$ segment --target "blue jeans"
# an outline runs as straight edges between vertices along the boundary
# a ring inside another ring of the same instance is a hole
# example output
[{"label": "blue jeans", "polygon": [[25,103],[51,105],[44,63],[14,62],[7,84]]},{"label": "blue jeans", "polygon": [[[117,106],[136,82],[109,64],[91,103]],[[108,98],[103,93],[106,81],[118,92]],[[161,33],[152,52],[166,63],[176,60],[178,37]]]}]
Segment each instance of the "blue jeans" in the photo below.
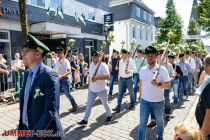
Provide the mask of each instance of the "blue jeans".
[{"label": "blue jeans", "polygon": [[75,76],[73,71],[72,74],[72,81],[71,86],[72,84],[72,89],[76,88],[75,87]]},{"label": "blue jeans", "polygon": [[121,109],[121,105],[123,96],[125,91],[126,91],[126,87],[128,89],[130,96],[130,104],[133,105],[134,105],[135,101],[134,99],[133,88],[133,81],[132,77],[130,78],[125,79],[121,78],[119,80],[119,92],[118,99],[118,103],[117,107],[120,109]]},{"label": "blue jeans", "polygon": [[182,76],[181,78],[180,76],[179,83],[179,88],[178,93],[180,96],[181,90],[183,91],[185,96],[187,95],[187,86],[188,80],[188,76]]},{"label": "blue jeans", "polygon": [[193,80],[193,73],[188,73],[188,92],[190,92],[192,88]]},{"label": "blue jeans", "polygon": [[134,73],[134,98],[136,102],[137,95],[139,84],[139,74],[138,73]]},{"label": "blue jeans", "polygon": [[170,89],[166,89],[164,90],[165,104],[165,113],[166,115],[170,115],[171,108],[170,103],[170,98],[169,93],[170,95]]},{"label": "blue jeans", "polygon": [[173,79],[175,80],[171,80],[171,86],[173,89],[174,96],[173,97],[174,104],[177,104],[178,102],[178,89],[179,79]]},{"label": "blue jeans", "polygon": [[64,93],[67,98],[68,98],[71,103],[72,107],[75,108],[77,107],[77,105],[73,97],[70,93],[70,82],[69,78],[67,78],[63,80],[60,80],[60,88],[64,90]]},{"label": "blue jeans", "polygon": [[[146,140],[147,126],[148,119],[151,112],[152,111],[153,111],[155,116],[156,120],[158,135],[158,139],[162,140],[163,139],[164,123],[163,115],[164,113],[164,101],[158,102],[149,102],[142,99],[140,105],[140,125],[138,131],[138,140]],[[154,139],[156,139],[155,137]]]},{"label": "blue jeans", "polygon": [[84,85],[84,75],[80,75],[80,87],[83,87]]},{"label": "blue jeans", "polygon": [[115,81],[117,80],[118,76],[119,75],[115,75],[111,74],[110,77],[110,84],[109,95],[112,96],[113,94],[113,86]]}]

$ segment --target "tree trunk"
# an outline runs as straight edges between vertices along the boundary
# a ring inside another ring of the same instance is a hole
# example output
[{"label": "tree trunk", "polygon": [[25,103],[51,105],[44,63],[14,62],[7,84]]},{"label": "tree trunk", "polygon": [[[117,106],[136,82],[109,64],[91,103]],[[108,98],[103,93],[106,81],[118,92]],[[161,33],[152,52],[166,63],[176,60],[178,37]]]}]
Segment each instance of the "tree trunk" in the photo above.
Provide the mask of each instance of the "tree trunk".
[{"label": "tree trunk", "polygon": [[27,29],[28,25],[27,22],[26,7],[26,0],[19,0],[19,6],[20,18],[22,33],[22,44],[25,44],[27,40],[28,28]]}]

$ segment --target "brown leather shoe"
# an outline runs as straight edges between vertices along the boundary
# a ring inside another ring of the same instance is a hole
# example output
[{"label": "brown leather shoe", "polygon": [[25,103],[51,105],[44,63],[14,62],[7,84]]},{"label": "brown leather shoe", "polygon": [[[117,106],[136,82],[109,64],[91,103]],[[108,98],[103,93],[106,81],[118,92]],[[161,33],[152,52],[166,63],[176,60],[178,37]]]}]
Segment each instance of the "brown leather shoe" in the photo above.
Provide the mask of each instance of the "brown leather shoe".
[{"label": "brown leather shoe", "polygon": [[71,112],[76,112],[77,111],[77,107],[73,107],[70,111]]},{"label": "brown leather shoe", "polygon": [[150,128],[157,126],[156,125],[156,121],[152,121],[146,126]]}]

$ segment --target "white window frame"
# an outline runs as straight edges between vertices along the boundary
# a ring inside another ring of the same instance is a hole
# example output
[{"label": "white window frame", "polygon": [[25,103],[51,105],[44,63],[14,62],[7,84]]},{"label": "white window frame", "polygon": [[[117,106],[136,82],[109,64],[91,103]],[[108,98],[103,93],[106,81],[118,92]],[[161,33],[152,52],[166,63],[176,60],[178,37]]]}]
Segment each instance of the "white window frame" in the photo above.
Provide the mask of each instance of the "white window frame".
[{"label": "white window frame", "polygon": [[139,36],[140,34],[140,39],[142,39],[142,28],[140,26],[140,30],[138,31],[140,31]]},{"label": "white window frame", "polygon": [[140,8],[138,7],[136,7],[136,17],[140,18]]},{"label": "white window frame", "polygon": [[145,34],[146,38],[144,39],[148,40],[148,31],[146,29]]},{"label": "white window frame", "polygon": [[43,9],[48,8],[47,2],[46,1],[48,0],[43,0],[44,2],[44,6],[41,6],[34,4],[31,3],[32,0],[28,0],[27,3],[29,5],[40,8],[45,8]]},{"label": "white window frame", "polygon": [[132,29],[133,33],[132,31],[132,37],[135,38],[136,38],[136,28],[137,27],[133,26],[133,31]]},{"label": "white window frame", "polygon": [[146,15],[147,13],[144,9],[143,11],[143,18],[145,21],[147,16]]}]

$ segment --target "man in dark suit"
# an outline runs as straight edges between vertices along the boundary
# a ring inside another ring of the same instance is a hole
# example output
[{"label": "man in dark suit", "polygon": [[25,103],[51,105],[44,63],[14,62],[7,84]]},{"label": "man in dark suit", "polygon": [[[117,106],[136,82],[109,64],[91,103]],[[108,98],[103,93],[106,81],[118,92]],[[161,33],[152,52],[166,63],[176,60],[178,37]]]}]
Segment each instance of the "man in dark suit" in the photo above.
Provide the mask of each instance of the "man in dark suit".
[{"label": "man in dark suit", "polygon": [[[59,90],[60,86],[58,77],[56,72],[42,63],[44,56],[51,50],[36,38],[29,34],[27,37],[28,41],[23,47],[23,60],[24,64],[30,68],[25,72],[23,86],[21,93],[20,104],[20,111],[19,130],[33,130],[34,134],[30,137],[19,137],[18,140],[26,140],[31,139],[36,140],[40,139],[49,140],[60,140],[64,139],[63,134],[63,129],[59,117],[59,99],[60,101]],[[49,135],[41,135],[45,131]],[[59,134],[56,137],[55,134]]]}]

